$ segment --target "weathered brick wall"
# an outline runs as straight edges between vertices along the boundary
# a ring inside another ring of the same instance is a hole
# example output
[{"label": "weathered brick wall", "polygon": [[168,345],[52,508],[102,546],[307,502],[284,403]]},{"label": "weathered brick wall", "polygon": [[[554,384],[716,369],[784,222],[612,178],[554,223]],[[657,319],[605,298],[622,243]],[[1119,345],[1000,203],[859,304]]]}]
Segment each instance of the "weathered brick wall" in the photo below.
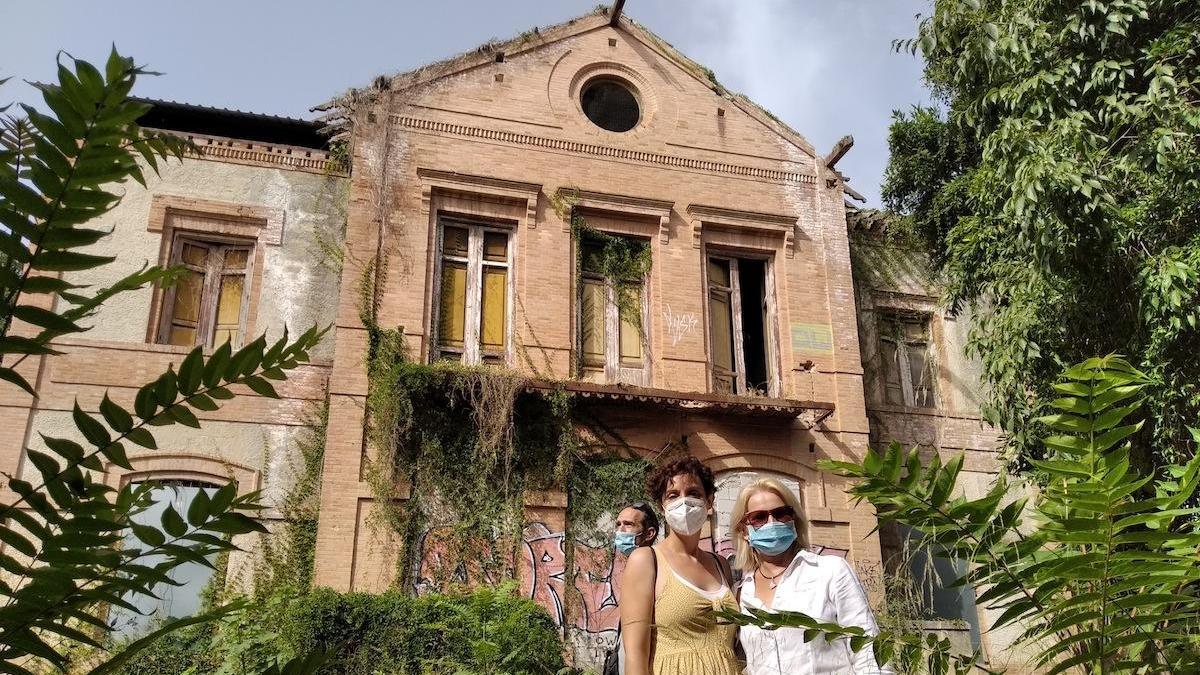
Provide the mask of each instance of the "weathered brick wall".
[{"label": "weathered brick wall", "polygon": [[[187,211],[213,218],[213,231],[258,237],[251,281],[249,331],[278,338],[286,325],[295,335],[311,326],[332,324],[339,279],[320,264],[318,237],[337,243],[342,238],[345,178],[295,166],[288,158],[304,155],[303,148],[290,155],[278,148],[278,159],[265,152],[237,160],[192,157],[163,164],[160,177],[147,170],[148,186],[126,185],[121,203],[92,226],[113,229],[113,234],[88,252],[116,256],[116,261],[97,270],[67,273],[66,280],[99,289],[148,264],[166,264],[170,223],[168,213]],[[334,341],[330,336],[312,355],[312,363],[297,369],[277,387],[281,399],[266,399],[240,387],[238,399],[214,412],[195,411],[204,428],[162,427],[155,429],[158,450],[127,448],[134,472],[112,467],[105,479],[113,485],[144,478],[198,480],[214,484],[236,479],[242,491],[264,489],[267,506],[274,507],[289,489],[297,464],[295,440],[312,412],[324,403]],[[0,469],[28,478],[33,469],[23,459],[22,447],[44,449],[39,434],[76,437],[69,413],[76,399],[85,410],[95,410],[104,393],[131,409],[136,389],[182,359],[188,349],[151,343],[158,298],[153,288],[118,295],[89,320],[92,330],[55,341],[63,355],[30,360],[39,397],[36,403],[11,387],[0,388],[0,415],[7,422],[0,431]],[[279,517],[272,507],[265,517]]]},{"label": "weathered brick wall", "polygon": [[[853,269],[856,274],[859,330],[865,374],[866,409],[870,420],[871,445],[882,446],[896,440],[907,447],[921,446],[927,458],[936,452],[944,462],[962,453],[964,462],[959,484],[961,493],[970,498],[980,498],[992,487],[1002,466],[1000,433],[980,419],[981,375],[978,362],[966,356],[965,345],[973,316],[968,308],[956,314],[939,305],[941,291],[929,270],[927,256],[889,240],[879,232],[852,232]],[[883,393],[877,324],[879,312],[896,310],[918,312],[929,317],[936,372],[937,407],[913,408],[886,403]],[[1028,651],[1011,648],[1021,629],[1015,626],[997,631],[987,630],[1000,614],[984,607],[976,607],[981,645],[991,666],[1013,673],[1029,672]],[[955,643],[969,650],[970,641],[960,630]],[[884,541],[887,550],[900,546],[898,541]]]},{"label": "weathered brick wall", "polygon": [[[426,358],[429,348],[438,213],[514,223],[514,349],[509,365],[534,376],[568,377],[575,347],[574,258],[570,228],[555,212],[551,200],[561,190],[583,190],[590,225],[649,240],[654,265],[647,288],[649,387],[710,392],[707,305],[703,274],[706,250],[747,250],[768,254],[774,265],[775,333],[783,397],[834,403],[837,412],[814,430],[802,424],[625,409],[606,418],[633,447],[649,453],[686,436],[688,449],[718,471],[780,473],[803,485],[815,542],[848,552],[865,570],[880,568],[873,510],[849,505],[842,482],[813,468],[821,458],[861,457],[869,441],[842,186],[804,139],[779,132],[762,112],[716,95],[708,82],[678,63],[669,51],[625,26],[611,29],[600,19],[583,19],[574,27],[508,50],[501,64],[488,53],[460,72],[407,89],[384,92],[378,105],[359,111],[354,137],[347,240],[348,259],[364,263],[385,252],[378,319],[383,328],[403,327],[413,357]],[[395,578],[394,548],[368,523],[374,496],[363,478],[364,431],[366,333],[358,317],[363,264],[347,266],[342,279],[317,561],[317,584],[364,591],[384,587]],[[579,82],[596,73],[623,77],[639,91],[643,124],[624,135],[603,131],[584,118],[577,101]],[[610,569],[582,569],[573,585],[598,604],[566,611],[574,631],[594,637],[616,620],[599,610],[617,578]],[[562,556],[563,500],[552,498],[531,501],[527,517],[540,528],[527,532],[526,544],[554,561]],[[549,605],[570,595],[548,567],[531,563],[524,580],[531,594]],[[785,216],[793,224],[782,228],[770,216]]]}]

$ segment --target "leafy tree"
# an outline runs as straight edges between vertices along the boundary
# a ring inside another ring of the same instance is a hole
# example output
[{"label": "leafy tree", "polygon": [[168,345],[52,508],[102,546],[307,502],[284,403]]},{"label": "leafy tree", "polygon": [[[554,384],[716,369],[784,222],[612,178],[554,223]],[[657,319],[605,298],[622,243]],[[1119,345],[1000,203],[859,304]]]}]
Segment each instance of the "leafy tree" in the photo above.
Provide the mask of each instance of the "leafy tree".
[{"label": "leafy tree", "polygon": [[[1118,357],[1094,358],[1068,369],[1053,387],[1060,396],[1051,403],[1056,412],[1038,421],[1052,432],[1041,439],[1047,459],[1031,461],[1048,478],[1031,499],[1013,499],[1012,486],[1002,479],[978,500],[955,496],[962,455],[943,464],[936,454],[923,466],[919,449],[906,450],[897,443],[879,453],[871,449],[862,462],[822,462],[822,468],[854,480],[851,495],[874,505],[882,522],[898,522],[925,533],[916,545],[936,555],[968,562],[970,571],[955,583],[966,583],[982,590],[977,601],[1000,613],[992,629],[1016,623],[1023,629],[1018,641],[1032,648],[1037,672],[1192,672],[1200,671],[1200,535],[1195,518],[1200,509],[1186,506],[1200,488],[1200,457],[1166,468],[1160,477],[1142,474],[1131,466],[1132,443],[1143,423],[1133,421],[1141,411],[1153,379]],[[856,650],[872,641],[857,630],[817,623],[802,615],[759,615],[741,621],[810,628],[805,638],[848,636]],[[882,635],[874,644],[877,655],[912,654],[912,636]],[[930,672],[944,672],[951,664],[961,669],[964,659],[940,656],[929,661]]]},{"label": "leafy tree", "polygon": [[891,130],[892,156],[883,191],[888,206],[906,215],[913,230],[934,252],[952,306],[976,305],[979,310],[968,347],[981,359],[989,391],[985,414],[1007,432],[1021,455],[1037,456],[1030,422],[1044,412],[1058,371],[1093,354],[1121,351],[1154,378],[1147,388],[1148,425],[1156,460],[1185,460],[1197,447],[1185,426],[1200,414],[1200,254],[1200,4],[1186,0],[937,0],[913,39],[902,45],[925,57],[925,77],[945,114],[923,107],[896,117]]},{"label": "leafy tree", "polygon": [[[126,447],[156,448],[152,428],[177,424],[200,428],[194,410],[213,411],[233,396],[232,386],[245,386],[262,396],[277,397],[271,381],[286,379],[286,372],[305,362],[324,332],[313,328],[293,341],[286,336],[270,344],[263,336],[235,352],[228,343],[206,356],[199,346],[135,394],[131,409],[104,395],[97,412],[85,411],[77,402],[72,413],[78,440],[41,435],[45,450],[25,448],[33,476],[5,476],[12,498],[0,507],[0,673],[28,673],[44,665],[66,669],[65,642],[77,642],[103,651],[110,628],[102,616],[108,606],[137,610],[129,600],[132,595],[152,595],[159,584],[171,584],[170,570],[189,562],[207,565],[214,554],[235,549],[229,537],[264,530],[252,516],[260,507],[256,494],[238,496],[235,484],[198,495],[185,514],[167,506],[158,525],[142,525],[134,518],[150,507],[151,483],[113,489],[100,480],[104,460],[131,470]],[[36,396],[20,366],[29,355],[54,356],[54,338],[87,330],[82,324],[112,296],[153,283],[170,283],[177,271],[150,266],[93,293],[62,278],[60,273],[96,269],[114,260],[84,251],[111,233],[85,225],[117,204],[119,184],[130,178],[144,184],[143,165],[156,170],[160,161],[182,157],[190,146],[176,137],[144,131],[135,122],[149,107],[127,98],[138,76],[148,73],[113,51],[102,71],[82,60],[68,59],[58,67],[58,85],[38,85],[51,114],[24,105],[24,117],[8,119],[0,128],[0,252],[0,380]],[[170,621],[98,664],[91,673],[112,672],[160,636],[239,610],[236,602],[199,616]],[[320,657],[267,667],[267,672],[309,672]]]}]

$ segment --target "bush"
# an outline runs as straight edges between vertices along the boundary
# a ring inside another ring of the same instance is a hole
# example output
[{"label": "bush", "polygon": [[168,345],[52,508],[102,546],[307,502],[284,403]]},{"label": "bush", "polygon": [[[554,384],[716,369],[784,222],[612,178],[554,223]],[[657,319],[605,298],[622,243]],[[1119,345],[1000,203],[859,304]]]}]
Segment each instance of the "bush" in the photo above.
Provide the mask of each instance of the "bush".
[{"label": "bush", "polygon": [[[190,627],[164,635],[134,657],[119,671],[123,675],[177,675],[192,668],[197,672],[212,672],[221,666],[221,657],[213,653],[210,646],[215,630],[213,623]],[[113,650],[119,652],[122,646],[119,642]]]},{"label": "bush", "polygon": [[511,583],[499,588],[484,588],[466,594],[409,596],[395,590],[380,594],[338,592],[325,588],[299,596],[273,596],[255,604],[254,608],[227,617],[215,628],[207,626],[181,631],[159,641],[125,665],[121,675],[161,675],[185,672],[189,675],[241,675],[260,672],[272,663],[285,661],[293,655],[327,654],[328,659],[318,673],[334,675],[474,675],[479,674],[532,675],[557,674],[565,669],[560,633],[548,614],[532,600],[515,597]]},{"label": "bush", "polygon": [[563,649],[558,630],[547,613],[533,601],[513,596],[510,585],[495,589],[480,589],[466,595],[432,594],[413,598],[394,590],[381,594],[355,593],[341,594],[326,588],[317,590],[287,605],[277,625],[283,642],[294,654],[325,650],[332,652],[329,671],[349,675],[451,673],[471,673],[553,674],[564,668]]}]

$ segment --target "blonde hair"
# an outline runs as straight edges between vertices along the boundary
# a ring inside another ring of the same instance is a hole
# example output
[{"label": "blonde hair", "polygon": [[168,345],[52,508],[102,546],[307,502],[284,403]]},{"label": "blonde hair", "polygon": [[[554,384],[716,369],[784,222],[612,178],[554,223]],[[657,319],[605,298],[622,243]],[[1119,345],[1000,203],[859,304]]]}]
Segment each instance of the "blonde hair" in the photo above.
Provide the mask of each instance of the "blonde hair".
[{"label": "blonde hair", "polygon": [[750,496],[756,493],[765,491],[774,493],[795,512],[795,528],[800,548],[805,549],[809,547],[807,532],[807,522],[801,502],[798,496],[775,478],[765,477],[756,480],[744,487],[738,496],[731,514],[730,530],[735,550],[735,566],[745,573],[751,573],[759,567],[760,560],[758,552],[748,543],[746,536],[747,530],[743,521]]}]

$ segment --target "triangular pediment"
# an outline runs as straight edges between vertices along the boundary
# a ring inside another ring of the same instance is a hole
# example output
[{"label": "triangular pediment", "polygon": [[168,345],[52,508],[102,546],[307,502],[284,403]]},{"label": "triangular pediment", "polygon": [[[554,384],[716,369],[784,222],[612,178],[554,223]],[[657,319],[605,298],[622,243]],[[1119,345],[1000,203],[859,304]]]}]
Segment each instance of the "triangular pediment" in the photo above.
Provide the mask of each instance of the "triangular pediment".
[{"label": "triangular pediment", "polygon": [[[818,154],[807,140],[745,97],[725,90],[706,68],[688,58],[652,32],[624,16],[613,23],[607,14],[598,12],[546,28],[529,31],[507,41],[490,42],[460,55],[376,82],[376,88],[389,103],[389,113],[415,124],[460,125],[474,134],[500,133],[528,135],[533,143],[563,141],[690,158],[697,162],[722,162],[813,176],[818,172]],[[580,105],[581,91],[591,80],[609,78],[626,84],[635,93],[641,117],[638,126],[620,135],[590,124]]]}]

